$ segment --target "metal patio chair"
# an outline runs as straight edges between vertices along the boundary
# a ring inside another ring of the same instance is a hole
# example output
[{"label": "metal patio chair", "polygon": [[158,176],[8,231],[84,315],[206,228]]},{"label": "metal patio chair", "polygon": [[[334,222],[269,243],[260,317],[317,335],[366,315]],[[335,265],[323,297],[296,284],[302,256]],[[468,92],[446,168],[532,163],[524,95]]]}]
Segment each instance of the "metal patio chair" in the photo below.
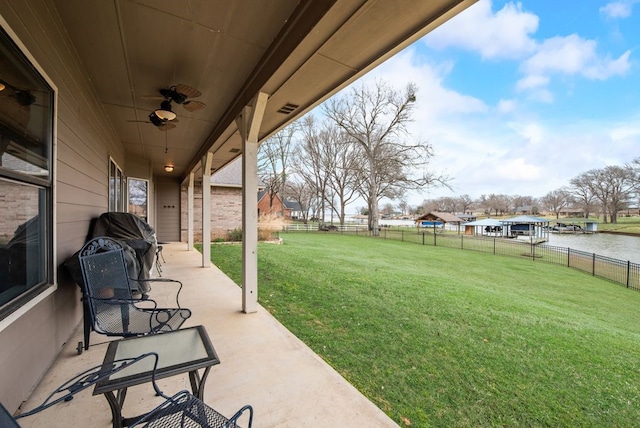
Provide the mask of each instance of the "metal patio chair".
[{"label": "metal patio chair", "polygon": [[138,420],[132,423],[129,428],[196,428],[200,427],[213,428],[239,428],[238,420],[248,411],[247,428],[251,428],[253,420],[253,407],[247,404],[241,408],[229,419],[186,390],[181,391],[172,396],[165,395],[159,388],[155,380],[155,374],[157,366],[158,354],[154,353],[148,353],[156,358],[152,376],[152,384],[157,396],[163,397],[165,401]]},{"label": "metal patio chair", "polygon": [[[139,280],[128,277],[122,246],[117,240],[107,237],[98,237],[87,241],[78,254],[83,280],[84,334],[84,349],[88,349],[90,330],[109,336],[131,337],[177,330],[191,315],[191,310],[179,306],[179,294],[183,284],[179,281],[165,278],[155,278]],[[179,284],[175,308],[158,308],[155,301],[147,298],[134,299],[130,286],[130,281],[173,283]],[[79,342],[77,350],[81,354],[83,343]]]},{"label": "metal patio chair", "polygon": [[120,371],[145,358],[150,357],[151,354],[145,354],[138,357],[121,359],[114,361],[108,368],[103,368],[102,364],[87,370],[79,374],[62,384],[55,390],[38,406],[28,411],[23,412],[16,416],[12,416],[0,402],[0,427],[5,428],[19,428],[18,419],[33,415],[51,407],[63,401],[67,402],[72,400],[76,394],[94,385],[103,379],[107,378],[115,373]]}]

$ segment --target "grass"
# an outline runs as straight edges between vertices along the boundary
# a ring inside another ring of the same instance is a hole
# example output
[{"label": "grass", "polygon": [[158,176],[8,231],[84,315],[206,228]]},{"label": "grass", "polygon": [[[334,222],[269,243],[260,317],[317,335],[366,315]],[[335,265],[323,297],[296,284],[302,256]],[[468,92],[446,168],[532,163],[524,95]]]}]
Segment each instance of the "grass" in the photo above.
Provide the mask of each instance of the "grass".
[{"label": "grass", "polygon": [[[259,301],[264,307],[399,424],[416,427],[540,426],[636,426],[640,416],[640,326],[637,322],[640,294],[563,267],[473,252],[355,236],[283,233],[284,245],[259,244]],[[212,244],[212,261],[236,282],[241,283],[241,246]]]}]

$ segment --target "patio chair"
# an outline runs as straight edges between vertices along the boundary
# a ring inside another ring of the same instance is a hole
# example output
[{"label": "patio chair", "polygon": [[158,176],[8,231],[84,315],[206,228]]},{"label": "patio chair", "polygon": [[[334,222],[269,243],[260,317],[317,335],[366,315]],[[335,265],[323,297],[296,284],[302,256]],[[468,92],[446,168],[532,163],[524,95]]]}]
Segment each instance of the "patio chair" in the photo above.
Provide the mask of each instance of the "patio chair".
[{"label": "patio chair", "polygon": [[155,380],[155,374],[159,355],[155,353],[148,353],[156,358],[152,375],[152,384],[157,396],[163,397],[165,401],[138,420],[129,425],[132,428],[136,427],[141,428],[195,428],[199,427],[214,428],[238,428],[238,420],[248,411],[247,428],[251,428],[253,419],[253,407],[247,404],[241,408],[229,419],[186,390],[181,391],[172,396],[165,395],[159,388]]},{"label": "patio chair", "polygon": [[72,400],[76,394],[94,385],[103,379],[107,378],[115,373],[120,371],[145,358],[149,357],[152,354],[145,354],[138,357],[121,359],[114,361],[110,368],[104,369],[102,364],[87,370],[79,374],[62,384],[55,390],[38,406],[28,411],[23,412],[16,416],[12,416],[0,402],[0,427],[5,428],[19,428],[18,419],[33,415],[51,407],[63,401],[67,402]]},{"label": "patio chair", "polygon": [[[179,294],[183,284],[179,281],[165,278],[154,278],[139,280],[128,277],[122,246],[117,240],[107,237],[98,237],[89,241],[83,246],[78,255],[83,279],[84,332],[84,350],[88,349],[90,330],[109,336],[131,337],[177,330],[191,315],[191,310],[179,306]],[[143,296],[139,299],[134,298],[130,286],[130,281],[173,283],[179,284],[175,308],[158,308],[156,302]],[[82,353],[82,341],[77,347],[78,353]]]}]

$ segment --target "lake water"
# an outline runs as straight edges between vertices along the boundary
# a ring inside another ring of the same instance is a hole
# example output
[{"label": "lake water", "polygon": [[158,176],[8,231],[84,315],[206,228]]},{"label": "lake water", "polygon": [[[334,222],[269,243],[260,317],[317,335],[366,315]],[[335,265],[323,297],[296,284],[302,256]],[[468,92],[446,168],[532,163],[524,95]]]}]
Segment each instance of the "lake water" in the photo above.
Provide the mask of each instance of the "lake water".
[{"label": "lake water", "polygon": [[[549,240],[546,244],[560,247],[564,247],[596,254],[608,257],[640,264],[640,237],[609,234],[602,233],[588,234],[553,234],[549,233]],[[415,222],[411,220],[381,220],[378,224],[392,227],[403,226],[415,226]],[[457,230],[452,224],[449,230]]]},{"label": "lake water", "polygon": [[593,234],[549,234],[549,240],[546,244],[555,246],[564,247],[597,254],[600,255],[640,264],[640,237],[599,233]]}]

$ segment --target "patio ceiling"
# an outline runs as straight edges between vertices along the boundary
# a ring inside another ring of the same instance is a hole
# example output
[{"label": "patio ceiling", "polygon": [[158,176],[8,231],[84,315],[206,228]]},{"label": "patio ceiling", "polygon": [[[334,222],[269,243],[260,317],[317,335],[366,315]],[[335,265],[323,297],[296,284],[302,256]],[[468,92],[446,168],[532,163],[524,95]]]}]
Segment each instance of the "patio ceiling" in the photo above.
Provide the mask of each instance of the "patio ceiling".
[{"label": "patio ceiling", "polygon": [[[269,98],[259,134],[260,140],[277,131],[386,59],[471,5],[478,0],[327,0],[305,1],[283,0],[52,0],[117,137],[122,141],[129,156],[150,161],[155,175],[167,174],[162,168],[169,162],[175,165],[174,175],[183,179],[192,171],[197,173],[202,156],[209,152],[213,153],[213,172],[238,157],[243,146],[234,120],[259,91],[268,94]],[[159,90],[182,83],[198,90],[203,94],[193,99],[206,104],[204,108],[191,112],[174,103],[173,110],[179,116],[175,128],[165,132],[148,122],[148,115],[160,106]]]}]

